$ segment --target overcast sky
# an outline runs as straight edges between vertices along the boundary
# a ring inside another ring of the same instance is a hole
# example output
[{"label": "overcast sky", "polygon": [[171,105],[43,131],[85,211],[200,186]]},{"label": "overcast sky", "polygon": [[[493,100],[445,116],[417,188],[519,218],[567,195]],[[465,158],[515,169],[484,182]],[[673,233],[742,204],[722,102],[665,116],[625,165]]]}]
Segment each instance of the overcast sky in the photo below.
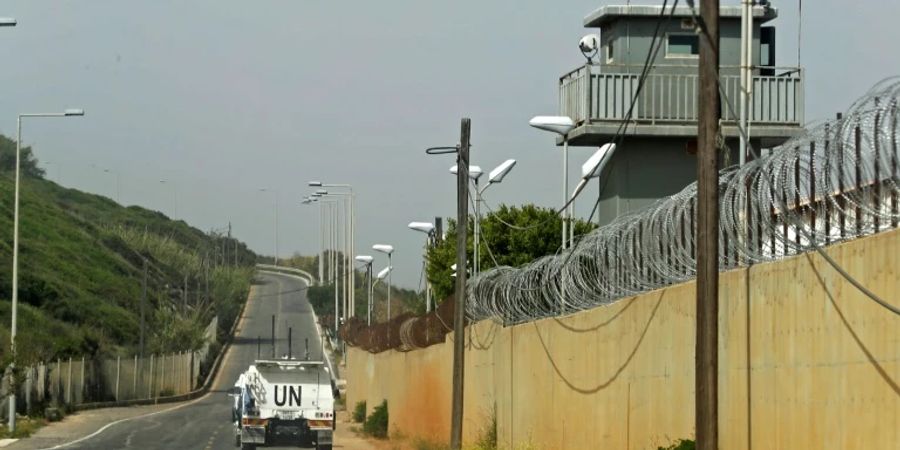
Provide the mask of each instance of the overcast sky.
[{"label": "overcast sky", "polygon": [[[426,157],[424,147],[457,143],[461,116],[472,117],[472,162],[488,170],[509,157],[520,161],[511,176],[486,194],[489,203],[559,205],[560,155],[551,136],[526,126],[531,115],[557,113],[557,78],[583,61],[576,44],[585,32],[581,19],[606,1],[367,1],[83,0],[17,0],[0,2],[0,15],[18,18],[18,27],[0,29],[0,133],[14,136],[16,113],[56,111],[72,106],[86,109],[86,118],[28,121],[23,134],[55,182],[116,198],[115,172],[119,173],[121,201],[174,214],[201,229],[224,228],[230,221],[237,236],[261,254],[273,253],[274,196],[260,188],[276,190],[279,203],[279,254],[314,254],[318,248],[318,208],[299,205],[309,179],[354,184],[358,197],[358,250],[366,254],[373,243],[390,243],[396,246],[394,282],[409,288],[419,284],[423,236],[406,229],[407,222],[455,215],[455,183],[448,171],[452,157]],[[806,70],[806,112],[808,121],[833,116],[883,77],[900,74],[898,55],[900,2],[889,0],[854,2],[826,0],[806,3],[803,13],[802,63]],[[781,9],[777,20],[779,65],[797,64],[798,0],[771,2]],[[573,171],[591,152],[589,148],[571,150]]]}]

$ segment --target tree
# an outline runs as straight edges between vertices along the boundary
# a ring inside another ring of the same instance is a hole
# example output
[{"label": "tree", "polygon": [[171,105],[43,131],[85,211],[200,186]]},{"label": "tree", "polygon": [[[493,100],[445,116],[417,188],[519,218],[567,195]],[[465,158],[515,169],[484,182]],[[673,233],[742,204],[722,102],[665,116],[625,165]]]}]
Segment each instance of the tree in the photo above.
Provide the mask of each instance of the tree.
[{"label": "tree", "polygon": [[[497,266],[519,267],[540,257],[557,253],[559,249],[562,230],[562,220],[555,210],[528,204],[520,207],[502,205],[496,210],[483,217],[481,223],[480,258],[481,271]],[[436,299],[443,299],[453,293],[455,280],[452,276],[453,271],[451,267],[456,261],[456,222],[451,219],[448,223],[447,236],[428,251],[428,278],[432,285]],[[471,264],[474,246],[473,217],[469,216],[467,240],[467,257]],[[576,237],[591,231],[595,225],[577,219],[574,223]]]},{"label": "tree", "polygon": [[[0,135],[0,172],[13,172],[15,169],[15,156],[16,142],[6,136]],[[35,158],[31,147],[22,147],[20,157],[21,157],[20,166],[22,175],[28,177],[43,178],[45,174],[45,170],[38,166],[38,160]]]}]

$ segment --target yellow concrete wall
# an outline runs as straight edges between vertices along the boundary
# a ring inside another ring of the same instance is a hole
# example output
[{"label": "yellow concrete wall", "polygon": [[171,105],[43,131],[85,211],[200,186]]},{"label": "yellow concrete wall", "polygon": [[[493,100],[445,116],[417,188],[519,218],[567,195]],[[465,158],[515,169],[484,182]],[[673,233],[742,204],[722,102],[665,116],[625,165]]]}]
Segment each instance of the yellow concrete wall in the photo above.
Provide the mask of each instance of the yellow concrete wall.
[{"label": "yellow concrete wall", "polygon": [[[724,273],[720,279],[720,449],[900,449],[900,318],[870,301],[816,255],[802,255],[782,261]],[[486,320],[467,328],[465,419],[465,438],[476,440],[496,413],[500,445],[510,448],[527,444],[546,449],[653,449],[693,435],[695,283],[685,283],[558,319],[551,319],[505,328]],[[452,362],[452,334],[447,343],[407,353],[389,351],[375,355],[350,348],[347,361],[348,406],[365,398],[369,409],[384,399],[389,400],[390,433],[444,440],[449,435],[450,381]],[[827,250],[850,274],[894,305],[900,305],[900,231],[893,231],[833,247]]]}]

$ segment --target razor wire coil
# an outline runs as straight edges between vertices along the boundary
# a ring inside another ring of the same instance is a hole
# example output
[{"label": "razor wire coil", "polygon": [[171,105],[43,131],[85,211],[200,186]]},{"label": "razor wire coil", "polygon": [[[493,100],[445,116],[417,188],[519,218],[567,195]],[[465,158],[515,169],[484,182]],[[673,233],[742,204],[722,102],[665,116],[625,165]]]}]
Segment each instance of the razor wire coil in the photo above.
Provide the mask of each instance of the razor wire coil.
[{"label": "razor wire coil", "polygon": [[[756,263],[767,262],[896,227],[900,221],[900,159],[897,136],[900,131],[900,81],[894,77],[875,86],[840,118],[819,124],[744,165],[727,168],[719,172],[719,269],[725,270]],[[471,320],[495,318],[509,324],[568,314],[695,278],[697,187],[696,183],[644,210],[627,214],[581,237],[573,247],[555,255],[545,256],[519,268],[502,266],[481,272],[467,283],[466,315]]]}]

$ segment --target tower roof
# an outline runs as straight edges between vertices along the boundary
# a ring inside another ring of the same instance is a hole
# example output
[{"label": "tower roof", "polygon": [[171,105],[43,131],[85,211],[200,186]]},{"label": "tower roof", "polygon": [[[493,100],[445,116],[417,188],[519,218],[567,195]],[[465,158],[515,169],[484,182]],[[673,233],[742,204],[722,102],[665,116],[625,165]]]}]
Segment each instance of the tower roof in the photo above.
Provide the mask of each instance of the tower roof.
[{"label": "tower roof", "polygon": [[[609,5],[598,8],[584,18],[584,27],[601,27],[613,21],[626,18],[656,18],[662,13],[662,6],[638,5]],[[777,8],[769,6],[754,6],[752,10],[754,20],[762,24],[777,17]],[[741,6],[720,6],[720,19],[739,19],[741,15]],[[693,16],[691,9],[686,6],[675,7],[674,18],[688,18]],[[673,8],[670,7],[665,9],[668,15]]]}]

